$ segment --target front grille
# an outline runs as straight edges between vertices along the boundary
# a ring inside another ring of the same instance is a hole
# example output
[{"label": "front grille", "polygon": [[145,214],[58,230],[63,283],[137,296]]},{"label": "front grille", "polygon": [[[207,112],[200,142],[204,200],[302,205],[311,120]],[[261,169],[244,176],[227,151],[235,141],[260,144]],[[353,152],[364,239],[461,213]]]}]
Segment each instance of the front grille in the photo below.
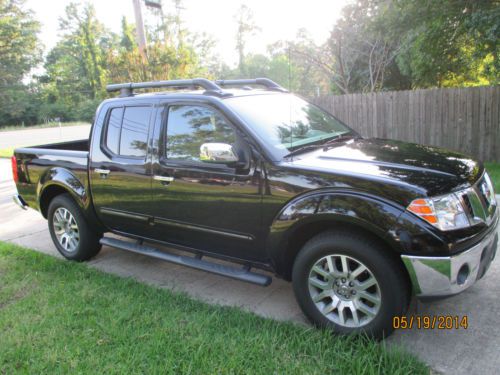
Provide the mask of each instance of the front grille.
[{"label": "front grille", "polygon": [[483,184],[487,184],[484,176],[478,180],[471,188],[467,189],[460,194],[464,208],[468,216],[470,221],[474,224],[485,222],[486,224],[490,224],[494,216],[496,205],[488,199],[488,195],[484,194]]},{"label": "front grille", "polygon": [[462,198],[466,212],[469,216],[473,216],[474,214],[473,209],[471,203],[467,194],[463,194],[462,197]]},{"label": "front grille", "polygon": [[481,198],[483,201],[485,205],[485,207],[489,207],[490,204],[487,196],[485,196],[482,190],[483,189],[479,189],[478,193]]}]

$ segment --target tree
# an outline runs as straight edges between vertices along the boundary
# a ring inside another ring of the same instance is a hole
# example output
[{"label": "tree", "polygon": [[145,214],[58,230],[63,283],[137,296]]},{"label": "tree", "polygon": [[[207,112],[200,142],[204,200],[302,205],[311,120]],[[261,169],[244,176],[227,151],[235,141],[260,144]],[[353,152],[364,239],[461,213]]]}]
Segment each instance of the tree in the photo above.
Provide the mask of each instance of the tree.
[{"label": "tree", "polygon": [[248,7],[246,5],[242,4],[235,15],[235,19],[237,23],[236,44],[236,49],[238,53],[238,68],[242,75],[246,75],[245,66],[245,49],[249,36],[254,35],[259,29],[255,23],[253,14],[252,10]]},{"label": "tree", "polygon": [[[173,0],[176,12],[164,14],[162,10],[157,8],[148,10],[151,17],[145,17],[150,21],[146,25],[148,43],[146,47],[147,60],[143,59],[135,43],[129,43],[129,48],[121,48],[117,51],[112,49],[107,55],[107,78],[109,82],[163,80],[193,77],[203,72],[200,61],[198,48],[208,54],[212,47],[209,38],[190,34],[183,26],[183,21],[181,16],[182,0]],[[122,24],[122,40],[127,39],[125,34],[130,34],[131,29],[129,25]]]},{"label": "tree", "polygon": [[418,2],[402,0],[390,4],[386,13],[380,16],[376,23],[386,25],[389,37],[400,39],[408,48],[400,52],[395,60],[403,73],[411,77],[413,87],[454,86],[494,84],[499,83],[500,62],[500,47],[498,40],[500,33],[500,0],[444,0],[438,1],[426,0]]},{"label": "tree", "polygon": [[104,25],[97,20],[94,7],[88,3],[82,6],[72,3],[66,7],[66,17],[60,19],[60,30],[65,32],[62,43],[66,47],[64,52],[70,55],[74,60],[83,74],[79,77],[83,79],[89,85],[91,98],[95,98],[103,90],[103,86],[105,79],[106,50],[115,45],[113,40],[114,36],[105,29]]},{"label": "tree", "polygon": [[382,24],[375,23],[379,16],[384,13],[389,2],[388,0],[360,0],[344,6],[341,17],[334,26],[328,40],[322,46],[316,46],[313,42],[297,44],[293,43],[293,53],[315,65],[327,75],[332,85],[332,91],[344,94],[355,92],[371,92],[379,90],[385,87],[387,76],[398,73],[395,62],[395,58],[403,46],[397,38],[389,38]]},{"label": "tree", "polygon": [[137,45],[137,44],[135,36],[135,30],[133,25],[127,22],[126,18],[123,15],[121,22],[121,35],[120,46],[127,51],[131,51],[138,46]]},{"label": "tree", "polygon": [[[66,15],[59,20],[60,29],[63,33],[62,38],[47,55],[45,63],[45,73],[40,79],[44,104],[41,109],[41,116],[47,119],[58,117],[64,120],[91,120],[99,102],[106,95],[105,86],[107,79],[107,54],[119,48],[120,42],[118,36],[108,31],[97,18],[93,6],[87,3],[83,5],[72,3],[66,7]],[[125,35],[122,41],[127,39]]]},{"label": "tree", "polygon": [[24,84],[23,80],[28,74],[41,60],[41,49],[37,35],[41,25],[34,19],[31,11],[24,9],[24,0],[0,0],[0,125],[12,123],[36,121],[36,115],[33,119],[33,100],[29,100],[34,94],[31,87]]}]

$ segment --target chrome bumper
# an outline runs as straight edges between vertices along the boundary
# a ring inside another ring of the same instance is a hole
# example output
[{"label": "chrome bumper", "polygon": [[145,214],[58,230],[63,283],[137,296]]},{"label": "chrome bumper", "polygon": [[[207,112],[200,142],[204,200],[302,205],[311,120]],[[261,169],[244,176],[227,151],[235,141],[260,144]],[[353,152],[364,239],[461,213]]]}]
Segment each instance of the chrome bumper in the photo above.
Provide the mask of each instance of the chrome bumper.
[{"label": "chrome bumper", "polygon": [[28,206],[21,196],[18,194],[17,194],[12,197],[14,202],[21,208],[25,210],[27,210]]},{"label": "chrome bumper", "polygon": [[445,257],[429,257],[401,255],[402,259],[409,274],[413,287],[414,293],[419,297],[443,297],[459,293],[470,287],[478,280],[483,277],[495,256],[498,244],[498,235],[495,227],[480,243],[465,251],[456,255]]}]

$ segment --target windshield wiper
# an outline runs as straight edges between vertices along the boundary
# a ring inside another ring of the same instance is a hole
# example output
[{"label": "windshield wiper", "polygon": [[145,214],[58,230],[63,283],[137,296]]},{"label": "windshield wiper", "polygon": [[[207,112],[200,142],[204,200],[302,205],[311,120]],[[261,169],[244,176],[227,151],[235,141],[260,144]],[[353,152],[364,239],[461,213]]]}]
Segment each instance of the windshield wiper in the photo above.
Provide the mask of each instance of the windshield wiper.
[{"label": "windshield wiper", "polygon": [[325,149],[323,150],[327,150],[332,147],[335,147],[335,143],[336,144],[340,142],[344,142],[349,140],[361,138],[357,135],[340,135],[340,136],[330,139],[320,145]]},{"label": "windshield wiper", "polygon": [[315,143],[302,146],[292,151],[283,157],[286,158],[311,150],[322,148],[326,150],[332,147],[335,147],[334,144],[340,142],[346,141],[359,138],[359,135],[340,135],[333,138],[327,138],[326,142],[319,143]]},{"label": "windshield wiper", "polygon": [[319,148],[324,147],[324,145],[322,144],[308,144],[310,145],[305,145],[298,148],[285,155],[284,158],[287,158],[304,152],[308,150],[318,149]]}]

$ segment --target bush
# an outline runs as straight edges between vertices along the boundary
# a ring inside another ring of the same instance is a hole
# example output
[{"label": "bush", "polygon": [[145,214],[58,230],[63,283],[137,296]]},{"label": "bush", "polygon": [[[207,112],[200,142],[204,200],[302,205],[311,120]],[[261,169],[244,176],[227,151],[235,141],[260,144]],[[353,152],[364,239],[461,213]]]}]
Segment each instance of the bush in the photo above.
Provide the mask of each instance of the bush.
[{"label": "bush", "polygon": [[64,103],[60,102],[55,102],[53,103],[45,103],[41,105],[39,113],[39,118],[40,122],[46,122],[50,120],[57,119],[61,121],[71,121],[77,119],[73,115],[74,110],[68,105]]},{"label": "bush", "polygon": [[75,117],[74,120],[88,122],[92,123],[95,116],[96,110],[99,105],[101,101],[100,99],[88,99],[79,103],[79,104],[74,112]]}]

